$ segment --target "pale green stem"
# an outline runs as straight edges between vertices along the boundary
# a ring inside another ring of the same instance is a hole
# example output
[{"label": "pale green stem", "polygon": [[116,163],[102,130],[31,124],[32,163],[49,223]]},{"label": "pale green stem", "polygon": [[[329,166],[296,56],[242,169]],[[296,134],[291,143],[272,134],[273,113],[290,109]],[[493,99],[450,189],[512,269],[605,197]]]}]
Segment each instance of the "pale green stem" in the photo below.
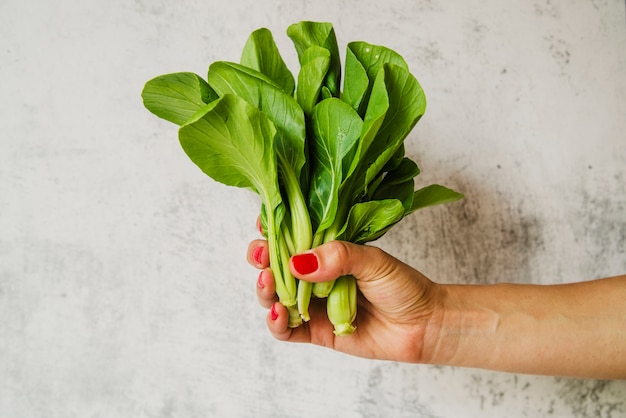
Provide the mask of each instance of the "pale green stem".
[{"label": "pale green stem", "polygon": [[279,248],[281,256],[280,259],[280,267],[281,267],[286,290],[289,295],[289,300],[280,302],[289,310],[289,316],[288,327],[295,328],[302,324],[302,319],[298,310],[297,295],[297,283],[295,278],[291,273],[289,267],[289,253],[284,238],[279,240]]},{"label": "pale green stem", "polygon": [[[347,220],[351,206],[352,205],[345,204],[339,204],[334,221],[330,227],[321,233],[316,233],[315,237],[316,241],[321,238],[322,244],[336,239]],[[355,200],[353,189],[354,189],[354,181],[351,176],[341,187],[339,193],[339,200],[345,202],[351,202]],[[327,298],[335,285],[335,280],[330,281],[317,283],[313,287],[313,295],[319,298]]]},{"label": "pale green stem", "polygon": [[327,299],[327,314],[329,319],[334,326],[334,333],[339,336],[343,336],[352,334],[356,328],[353,324],[356,317],[357,301],[357,292],[356,279],[352,276],[343,276],[335,280],[335,284]]},{"label": "pale green stem", "polygon": [[284,236],[280,235],[278,239],[278,248],[280,255],[277,266],[279,266],[282,272],[283,280],[286,290],[290,298],[284,305],[288,307],[296,304],[295,296],[297,291],[297,286],[295,277],[291,273],[289,267],[289,253],[286,242]]},{"label": "pale green stem", "polygon": [[[289,212],[291,220],[291,232],[288,236],[288,240],[282,251],[283,266],[284,274],[293,277],[289,270],[289,259],[291,255],[305,251],[311,248],[312,238],[312,230],[310,218],[307,206],[298,181],[294,173],[282,158],[281,162],[284,168],[283,173],[283,177],[285,189],[289,206]],[[299,316],[297,319],[301,322],[310,320],[308,310],[311,294],[312,284],[299,281],[297,285],[297,311],[299,311]],[[293,312],[290,312],[290,326],[297,326],[298,324]],[[296,282],[294,277],[293,281]]]},{"label": "pale green stem", "polygon": [[266,230],[269,249],[270,265],[272,268],[275,284],[277,294],[281,303],[286,306],[296,304],[295,291],[292,294],[286,284],[282,266],[279,233],[275,224],[274,212],[267,214],[267,232]]},{"label": "pale green stem", "polygon": [[297,300],[298,298],[298,310],[301,316],[302,320],[306,322],[310,320],[310,316],[308,310],[312,293],[313,283],[301,280],[298,283]]},{"label": "pale green stem", "polygon": [[286,222],[282,224],[281,228],[281,232],[285,241],[288,250],[288,254],[290,255],[295,253],[295,245],[293,239],[292,233],[288,226]]},{"label": "pale green stem", "polygon": [[[312,291],[313,295],[318,298],[324,298],[328,297],[335,283],[335,279],[330,281],[314,283]],[[324,243],[334,240],[336,237],[338,232],[338,228],[334,224],[325,231],[321,240],[323,244]],[[315,237],[320,237],[317,233]]]}]

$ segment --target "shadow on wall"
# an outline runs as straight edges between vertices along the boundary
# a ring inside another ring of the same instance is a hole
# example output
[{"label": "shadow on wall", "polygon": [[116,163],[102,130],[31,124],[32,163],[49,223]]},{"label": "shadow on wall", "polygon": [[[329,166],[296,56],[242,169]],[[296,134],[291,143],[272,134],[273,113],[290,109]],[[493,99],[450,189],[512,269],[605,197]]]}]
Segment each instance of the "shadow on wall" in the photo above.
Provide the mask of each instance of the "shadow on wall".
[{"label": "shadow on wall", "polygon": [[483,189],[477,184],[450,178],[449,186],[465,194],[465,198],[458,202],[439,207],[428,208],[411,215],[382,239],[381,244],[397,257],[418,269],[436,282],[482,284],[498,282],[522,283],[533,281],[533,257],[544,249],[541,220],[525,213],[522,203],[508,201],[498,193],[494,194]]}]

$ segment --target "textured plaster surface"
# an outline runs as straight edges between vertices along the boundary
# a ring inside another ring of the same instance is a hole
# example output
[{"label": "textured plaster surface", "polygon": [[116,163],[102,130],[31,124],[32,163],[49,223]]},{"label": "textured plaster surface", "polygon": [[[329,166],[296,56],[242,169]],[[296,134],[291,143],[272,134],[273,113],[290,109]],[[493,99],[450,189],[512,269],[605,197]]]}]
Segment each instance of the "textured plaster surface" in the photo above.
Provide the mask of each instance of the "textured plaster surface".
[{"label": "textured plaster surface", "polygon": [[257,237],[254,226],[259,201],[252,193],[216,184],[192,165],[177,144],[175,127],[150,115],[142,106],[139,94],[146,80],[162,73],[189,70],[203,75],[212,60],[236,60],[249,32],[261,26],[270,28],[293,69],[296,55],[283,31],[298,20],[326,20],[334,23],[342,51],[346,42],[360,39],[391,47],[402,54],[426,91],[429,109],[407,141],[407,152],[423,169],[418,184],[442,183],[466,193],[464,202],[416,213],[376,243],[440,283],[560,283],[626,273],[626,14],[623,0],[456,1],[401,0],[371,1],[233,0],[229,1],[63,0],[52,2],[0,1],[0,418],[188,417],[626,417],[626,383],[519,375],[467,369],[380,362],[348,357],[316,347],[284,344],[273,340],[263,325],[266,312],[256,304],[254,285],[257,273],[244,261],[248,241]]}]

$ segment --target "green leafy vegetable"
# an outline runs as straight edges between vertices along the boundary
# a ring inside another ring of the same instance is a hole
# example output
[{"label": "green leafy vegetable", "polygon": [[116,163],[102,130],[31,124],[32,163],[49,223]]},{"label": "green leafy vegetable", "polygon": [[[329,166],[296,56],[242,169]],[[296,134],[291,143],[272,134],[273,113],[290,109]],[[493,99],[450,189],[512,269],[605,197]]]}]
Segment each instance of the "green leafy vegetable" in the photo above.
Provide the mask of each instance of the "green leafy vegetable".
[{"label": "green leafy vegetable", "polygon": [[310,147],[312,164],[311,169],[311,185],[308,204],[310,213],[315,223],[316,232],[320,233],[327,229],[334,222],[339,202],[339,188],[349,171],[349,166],[345,168],[344,163],[351,164],[351,161],[345,161],[346,155],[353,155],[353,151],[358,143],[362,126],[362,121],[356,112],[348,105],[339,99],[331,98],[322,101],[314,108],[311,118]]},{"label": "green leafy vegetable", "polygon": [[326,75],[330,67],[331,60],[330,53],[327,49],[316,46],[310,46],[303,54],[301,61],[301,68],[298,77],[298,81],[297,100],[306,115],[309,115],[320,97]]},{"label": "green leafy vegetable", "polygon": [[260,28],[251,34],[243,49],[240,63],[244,66],[258,71],[274,81],[286,94],[291,95],[293,94],[295,87],[294,77],[283,60],[274,41],[273,36],[269,30],[265,28]]},{"label": "green leafy vegetable", "polygon": [[355,204],[350,210],[347,221],[342,229],[339,233],[337,238],[343,240],[361,244],[375,240],[384,234],[390,228],[404,217],[405,211],[401,201],[397,199],[386,199],[384,200],[374,200]]},{"label": "green leafy vegetable", "polygon": [[300,61],[301,65],[306,62],[306,51],[311,47],[317,46],[328,50],[330,57],[330,64],[328,72],[324,80],[324,87],[329,91],[332,96],[338,97],[340,93],[341,65],[340,61],[339,50],[334,29],[331,23],[305,21],[288,26],[287,34],[293,42]]},{"label": "green leafy vegetable", "polygon": [[218,98],[218,94],[214,92],[206,81],[196,74],[186,72],[184,73],[176,73],[159,76],[147,82],[142,94],[144,105],[153,113],[161,118],[178,125],[182,125],[196,112],[206,104]]},{"label": "green leafy vegetable", "polygon": [[378,239],[406,216],[416,210],[461,199],[463,195],[441,185],[433,184],[415,190],[415,178],[421,173],[417,164],[405,155],[404,141],[425,112],[426,102],[423,90],[400,55],[391,49],[362,42],[351,42],[347,47],[343,91],[341,85],[342,68],[334,28],[330,23],[305,21],[289,26],[286,33],[293,42],[300,66],[296,81],[281,56],[270,30],[261,28],[251,34],[243,48],[240,63],[218,61],[210,64],[206,80],[189,72],[161,75],[147,82],[142,93],[144,106],[154,114],[179,126],[179,141],[185,153],[208,176],[226,185],[250,189],[260,196],[263,229],[269,245],[270,260],[279,299],[290,311],[289,326],[296,327],[309,320],[308,308],[311,296],[327,298],[327,313],[337,335],[349,335],[355,328],[357,289],[355,277],[346,276],[330,282],[313,284],[296,280],[289,270],[290,256],[336,238],[362,244]]}]

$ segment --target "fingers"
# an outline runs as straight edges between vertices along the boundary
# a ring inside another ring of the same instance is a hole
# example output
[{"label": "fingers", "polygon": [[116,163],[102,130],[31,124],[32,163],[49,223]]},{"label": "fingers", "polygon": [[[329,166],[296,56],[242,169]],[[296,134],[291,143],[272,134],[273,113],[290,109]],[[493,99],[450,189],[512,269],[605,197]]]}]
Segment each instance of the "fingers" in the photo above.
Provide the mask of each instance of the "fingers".
[{"label": "fingers", "polygon": [[280,341],[303,342],[310,342],[311,340],[310,336],[308,333],[308,327],[304,326],[293,328],[288,327],[289,314],[288,309],[278,302],[274,302],[271,306],[266,318],[267,327],[273,337]]},{"label": "fingers", "polygon": [[280,341],[284,341],[306,343],[311,343],[332,348],[334,337],[332,324],[325,319],[325,308],[321,305],[311,311],[312,320],[295,328],[288,327],[289,314],[288,309],[278,302],[274,302],[271,306],[266,318],[266,322],[268,329],[273,337]]},{"label": "fingers", "polygon": [[256,222],[256,227],[258,231],[262,236],[264,235],[261,221],[261,217],[259,216],[258,215]]},{"label": "fingers", "polygon": [[249,243],[247,254],[247,260],[250,265],[259,269],[263,269],[269,267],[269,252],[268,248],[267,241],[260,239],[256,239]]},{"label": "fingers", "polygon": [[270,309],[266,317],[266,322],[268,329],[274,338],[283,341],[290,340],[294,329],[288,327],[289,314],[287,309],[277,301],[270,306]]},{"label": "fingers", "polygon": [[259,302],[264,308],[270,308],[277,300],[274,278],[271,270],[269,267],[269,253],[267,243],[265,240],[258,239],[251,242],[249,245],[247,253],[247,260],[250,265],[261,270],[259,273],[256,284],[256,291]]},{"label": "fingers", "polygon": [[269,309],[278,299],[276,295],[275,284],[272,272],[269,268],[264,268],[266,269],[261,270],[257,279],[256,288],[257,297],[262,307]]},{"label": "fingers", "polygon": [[345,275],[353,275],[361,280],[373,280],[389,274],[400,262],[391,256],[376,247],[364,246],[341,241],[331,241],[304,253],[293,256],[290,261],[290,268],[295,277],[312,282],[320,282],[332,280]]}]

